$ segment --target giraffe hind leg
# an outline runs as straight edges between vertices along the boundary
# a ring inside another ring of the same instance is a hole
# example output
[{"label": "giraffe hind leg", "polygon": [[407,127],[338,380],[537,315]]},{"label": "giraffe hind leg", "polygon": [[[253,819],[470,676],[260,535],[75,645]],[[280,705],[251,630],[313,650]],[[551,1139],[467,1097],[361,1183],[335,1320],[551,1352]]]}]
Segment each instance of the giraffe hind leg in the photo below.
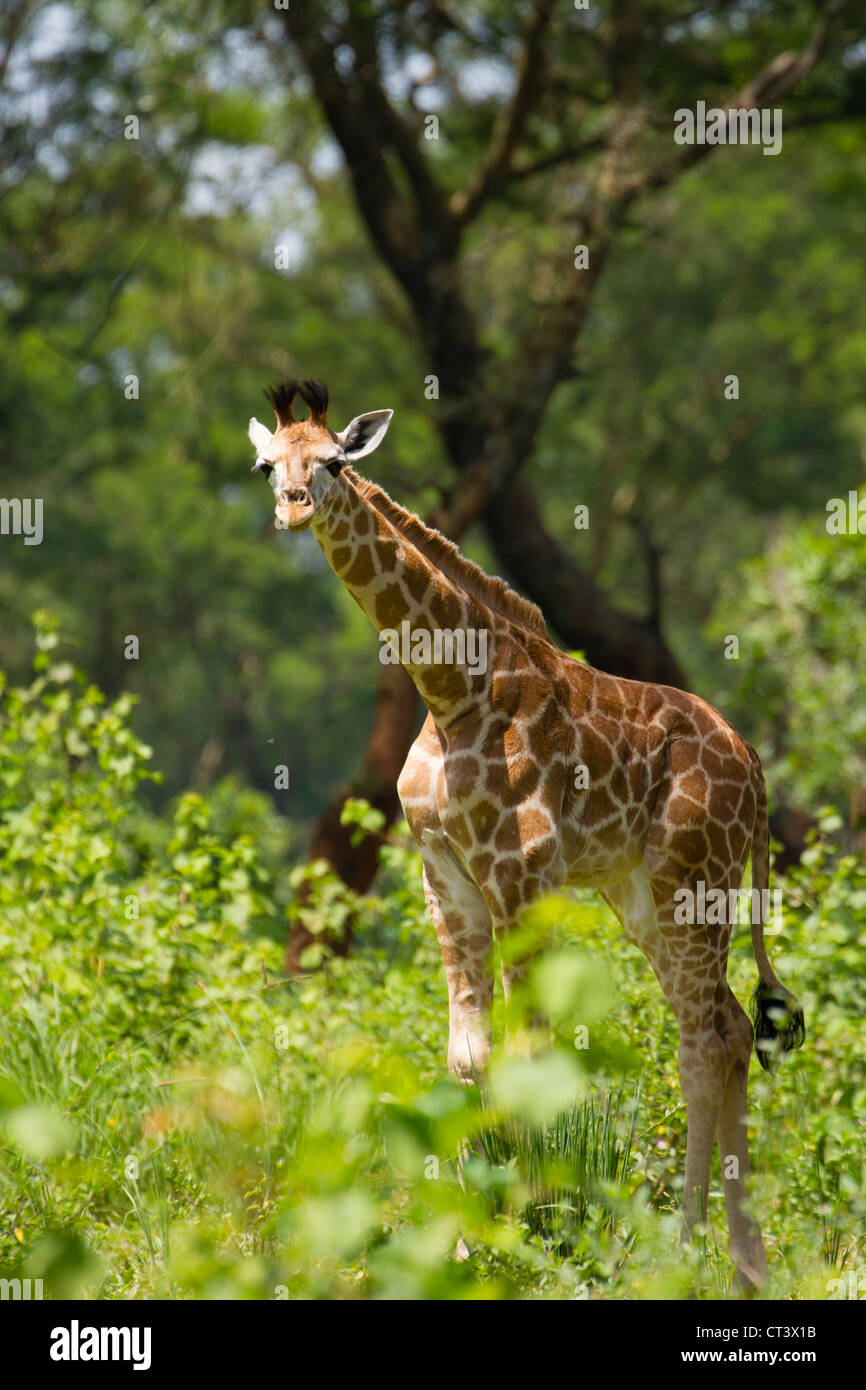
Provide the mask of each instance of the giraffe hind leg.
[{"label": "giraffe hind leg", "polygon": [[745,1211],[743,1188],[749,1169],[746,1127],[746,1087],[752,1040],[751,1026],[725,981],[727,940],[703,941],[679,926],[673,918],[673,897],[667,884],[653,889],[643,866],[603,893],[629,937],[647,956],[679,1023],[680,1037],[678,1054],[680,1082],[687,1113],[687,1149],[683,1200],[684,1236],[690,1239],[696,1225],[706,1218],[712,1155],[717,1136],[721,1152],[732,1256],[742,1282],[759,1285],[765,1276],[766,1264],[759,1230]]},{"label": "giraffe hind leg", "polygon": [[717,1123],[717,1135],[731,1242],[732,1259],[738,1272],[738,1280],[744,1286],[760,1286],[767,1280],[766,1258],[759,1228],[745,1208],[745,1185],[749,1172],[749,1160],[747,1126],[747,1100],[748,1074],[753,1042],[752,1023],[728,987],[724,1009],[727,1026],[727,1036],[734,1051],[734,1057]]},{"label": "giraffe hind leg", "polygon": [[[749,1169],[746,1117],[746,1094],[753,1033],[747,1017],[733,995],[726,979],[728,947],[732,923],[677,924],[669,884],[659,886],[656,895],[660,933],[665,937],[671,964],[665,990],[677,1015],[680,1030],[679,1063],[681,1087],[686,1104],[688,1128],[683,1212],[686,1225],[692,1231],[697,1221],[706,1218],[711,1161],[716,1138],[719,1144],[732,1256],[740,1285],[755,1286],[765,1281],[766,1263],[760,1232],[745,1210],[744,1188]],[[718,885],[727,895],[739,881],[739,874],[733,871]],[[691,878],[680,886],[693,887]]]}]

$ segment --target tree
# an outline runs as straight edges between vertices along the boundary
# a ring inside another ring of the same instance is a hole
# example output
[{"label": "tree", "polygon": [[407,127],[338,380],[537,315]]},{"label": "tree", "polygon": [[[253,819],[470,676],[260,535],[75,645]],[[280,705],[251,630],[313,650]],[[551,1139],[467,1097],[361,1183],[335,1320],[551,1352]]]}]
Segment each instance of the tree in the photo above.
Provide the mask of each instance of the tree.
[{"label": "tree", "polygon": [[[619,612],[546,530],[531,490],[517,475],[533,448],[552,395],[575,370],[575,352],[603,269],[625,228],[633,224],[643,199],[673,183],[716,147],[705,143],[674,147],[664,134],[674,106],[711,97],[726,110],[767,106],[806,84],[827,55],[831,72],[853,33],[842,17],[844,5],[832,0],[814,24],[803,7],[794,16],[799,49],[772,52],[778,37],[762,6],[752,24],[724,3],[712,6],[699,43],[690,20],[675,22],[672,6],[616,0],[605,19],[568,13],[551,0],[534,0],[521,8],[518,35],[511,6],[481,5],[456,21],[445,6],[359,3],[285,12],[285,37],[304,65],[328,127],[342,152],[359,211],[376,251],[404,292],[445,405],[437,417],[443,445],[458,478],[445,508],[432,519],[447,534],[460,534],[476,516],[483,516],[490,543],[505,572],[540,605],[560,638],[585,650],[593,663],[626,676],[682,685],[682,672],[663,638],[657,551],[643,527],[653,600],[642,622]],[[482,332],[481,307],[469,295],[465,265],[478,250],[469,239],[486,214],[505,202],[527,212],[537,198],[544,199],[545,222],[526,234],[524,269],[534,288],[508,357],[496,360]],[[500,97],[482,159],[467,172],[466,150],[475,115],[458,97],[461,67],[482,55],[510,68],[507,97]],[[799,119],[810,123],[864,112],[860,96],[819,75],[809,86]],[[451,133],[445,155],[437,158],[422,138],[423,109],[418,99],[428,76],[445,95],[441,123]],[[316,849],[333,863],[345,863],[346,847],[333,806],[320,824]],[[393,764],[407,752],[409,722],[403,712],[393,731]],[[547,228],[571,224],[572,236],[549,236]],[[419,59],[427,62],[425,78],[412,82]],[[404,78],[401,100],[392,91],[398,73]],[[297,962],[297,940],[288,955]]]},{"label": "tree", "polygon": [[[297,858],[319,814],[354,772],[377,806],[396,808],[392,779],[417,714],[375,687],[371,635],[309,543],[274,534],[269,495],[249,477],[245,426],[265,383],[282,374],[329,377],[335,424],[374,406],[396,407],[396,425],[375,475],[397,498],[448,529],[486,568],[504,572],[541,602],[556,636],[603,667],[678,680],[724,702],[731,672],[703,628],[723,582],[743,559],[759,555],[780,511],[805,520],[862,481],[862,288],[863,60],[851,6],[816,34],[814,5],[704,6],[694,19],[670,2],[578,10],[480,0],[468,6],[386,3],[305,7],[337,105],[350,103],[356,144],[390,199],[365,210],[359,172],[340,145],[295,38],[298,12],[189,0],[171,7],[96,0],[68,6],[13,0],[1,16],[0,405],[5,497],[45,498],[45,537],[39,546],[0,535],[0,662],[21,680],[29,667],[33,608],[57,611],[74,656],[113,698],[124,688],[137,695],[136,724],[167,774],[153,801],[224,779],[219,805],[237,818],[249,784],[269,794]],[[674,144],[674,111],[743,87],[771,68],[761,100],[785,102],[784,153]],[[375,854],[349,846],[344,872],[375,870]],[[740,400],[724,400],[720,382],[739,371]],[[574,504],[589,504],[591,529],[574,530]],[[389,236],[401,252],[402,280],[386,257]],[[275,767],[291,763],[291,790],[277,788]],[[377,732],[368,754],[357,735],[370,719]],[[773,91],[800,76],[792,104]],[[127,635],[139,638],[140,659],[127,659]],[[370,231],[378,205],[383,251]]]}]

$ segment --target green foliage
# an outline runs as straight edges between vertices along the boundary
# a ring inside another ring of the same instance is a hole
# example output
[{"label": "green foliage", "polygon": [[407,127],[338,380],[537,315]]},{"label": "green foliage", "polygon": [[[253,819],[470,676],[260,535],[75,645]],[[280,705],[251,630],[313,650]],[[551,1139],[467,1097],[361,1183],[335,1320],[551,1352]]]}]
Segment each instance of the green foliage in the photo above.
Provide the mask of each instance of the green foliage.
[{"label": "green foliage", "polygon": [[[422,513],[452,484],[439,435],[450,403],[423,398],[424,376],[440,369],[420,348],[399,289],[371,249],[319,111],[294,50],[235,4],[133,6],[126,0],[85,0],[63,19],[55,6],[15,4],[8,90],[0,107],[4,159],[0,373],[5,495],[45,498],[45,540],[33,548],[5,536],[0,547],[0,664],[22,682],[29,667],[29,614],[50,603],[78,645],[78,658],[109,698],[132,689],[142,736],[159,751],[165,782],[145,788],[152,805],[230,776],[278,801],[299,850],[308,820],[356,773],[378,668],[369,628],[322,563],[312,539],[275,534],[269,490],[250,475],[246,424],[266,382],[281,373],[329,378],[337,427],[364,409],[393,405],[396,425],[369,468],[399,501]],[[728,675],[716,646],[699,635],[725,577],[764,548],[768,518],[783,510],[814,518],[825,499],[863,481],[863,132],[843,121],[786,133],[783,157],[721,148],[661,196],[635,209],[608,261],[580,347],[580,374],[559,385],[527,471],[551,531],[630,612],[647,611],[647,574],[635,518],[663,550],[663,624],[694,688],[708,693]],[[466,235],[459,280],[478,315],[492,368],[519,348],[519,334],[559,296],[582,213],[583,168],[554,167],[511,188]],[[700,11],[701,43],[676,7],[663,0],[647,12],[647,90],[666,112],[718,80],[729,91],[778,53],[806,42],[815,16],[804,1],[742,13],[721,2]],[[391,65],[414,58],[433,37],[442,105],[439,141],[417,140],[444,188],[461,188],[478,167],[506,86],[471,88],[475,44],[460,33],[434,34],[409,6],[374,6]],[[552,20],[557,72],[527,124],[522,166],[567,145],[590,147],[612,118],[606,41],[587,41],[582,13],[561,5]],[[466,31],[484,34],[485,68],[495,76],[511,63],[521,21],[519,6],[486,2],[466,6]],[[836,57],[857,38],[853,15],[834,19],[828,57],[803,94],[818,107],[862,83],[862,66]],[[274,763],[291,765],[292,792],[274,798]],[[741,400],[725,401],[720,385],[730,370],[740,374]],[[131,630],[141,639],[141,660],[125,662],[122,642]],[[590,505],[590,531],[573,531],[576,502]],[[123,138],[124,115],[140,113],[140,139]],[[31,120],[26,94],[36,86],[45,114]],[[275,270],[274,248],[290,242],[290,267]],[[645,122],[651,154],[670,135]],[[486,542],[470,535],[469,550],[489,564]],[[139,377],[139,399],[124,397],[127,374]]]},{"label": "green foliage", "polygon": [[[136,789],[149,775],[149,753],[131,729],[129,700],[110,702],[56,657],[57,628],[41,618],[34,680],[26,688],[3,687],[0,708],[0,852],[1,856],[0,1261],[4,1277],[43,1278],[47,1297],[300,1298],[651,1298],[728,1296],[731,1274],[718,1179],[713,1180],[706,1238],[691,1252],[679,1249],[679,1199],[685,1128],[676,1075],[676,1028],[645,961],[591,895],[550,899],[535,906],[515,944],[519,954],[536,953],[506,1012],[496,1005],[489,1084],[481,1094],[443,1077],[448,1006],[438,949],[425,917],[418,859],[402,828],[388,835],[377,896],[342,896],[324,872],[305,878],[308,910],[330,934],[351,910],[359,949],[306,976],[281,979],[273,878],[256,838],[230,828],[238,790],[214,807],[201,795],[184,795],[164,825],[135,804]],[[784,881],[785,933],[771,942],[775,960],[806,1006],[808,1042],[772,1083],[753,1068],[754,1199],[768,1237],[774,1296],[826,1297],[831,1277],[862,1265],[866,1183],[860,1138],[866,1117],[866,1051],[860,1026],[866,1001],[866,868],[832,844],[839,821],[828,818],[797,872]],[[745,934],[732,943],[732,980],[742,998],[753,985],[754,965]],[[372,828],[376,813],[357,802],[346,817]],[[529,1042],[516,1056],[502,1029]]]},{"label": "green foliage", "polygon": [[[0,736],[4,755],[0,767],[0,852],[6,869],[0,887],[0,948],[11,955],[7,986],[13,999],[32,1004],[46,994],[75,1012],[86,1009],[92,1028],[114,1035],[133,1013],[144,1030],[161,1025],[165,1009],[190,1014],[185,1029],[192,1029],[201,1007],[201,973],[221,975],[235,984],[255,978],[256,968],[244,934],[252,926],[261,931],[276,914],[269,882],[249,835],[225,844],[210,832],[210,809],[203,798],[189,793],[179,800],[162,862],[142,862],[141,823],[127,816],[136,789],[147,776],[151,751],[134,735],[129,720],[133,702],[125,696],[110,704],[67,663],[50,663],[58,637],[53,624],[42,619],[37,630],[36,677],[29,687],[0,690]],[[275,944],[270,946],[270,963],[278,959]]]},{"label": "green foliage", "polygon": [[862,657],[866,632],[866,535],[827,534],[825,511],[819,524],[790,525],[781,531],[765,555],[744,566],[736,584],[727,585],[713,622],[713,635],[737,634],[740,643],[739,660],[730,667],[740,678],[725,700],[757,743],[776,795],[808,808],[829,800],[848,813],[850,798],[866,786],[866,666]]},{"label": "green foliage", "polygon": [[[1,537],[0,720],[0,1264],[45,1280],[50,1297],[439,1298],[724,1296],[730,1277],[715,1182],[704,1250],[678,1251],[684,1119],[676,1078],[676,1029],[647,966],[594,898],[544,902],[503,949],[540,957],[506,1011],[499,1007],[486,1103],[442,1078],[447,1006],[439,952],[425,919],[417,856],[401,829],[389,833],[375,896],[350,895],[326,865],[301,863],[305,823],[355,772],[377,672],[371,631],[306,538],[275,534],[268,490],[249,478],[245,426],[264,383],[280,373],[329,377],[336,426],[369,407],[394,406],[398,424],[371,468],[398,500],[423,513],[449,486],[441,435],[451,402],[423,396],[428,372],[399,287],[371,251],[309,83],[282,32],[235,3],[132,7],[127,0],[87,0],[75,7],[13,4],[4,63],[0,397],[5,495],[45,498],[43,544]],[[647,611],[646,537],[662,550],[662,619],[695,688],[720,697],[767,757],[774,789],[813,810],[863,787],[863,538],[823,535],[824,502],[863,481],[864,143],[856,125],[808,120],[837,103],[863,111],[854,13],[833,19],[825,59],[804,86],[808,129],[786,131],[784,158],[722,149],[658,197],[635,202],[609,259],[580,342],[579,370],[560,384],[524,474],[543,500],[547,527],[628,610]],[[775,1295],[826,1297],[828,1275],[862,1266],[866,886],[862,864],[830,821],[784,886],[789,916],[774,955],[806,1005],[808,1043],[773,1080],[753,1078],[754,1199],[768,1234]],[[585,169],[552,163],[508,186],[464,237],[457,279],[478,319],[489,390],[559,298],[585,208]],[[376,6],[391,102],[417,126],[416,87],[398,67],[434,49],[442,131],[424,152],[443,190],[466,188],[507,96],[497,80],[480,93],[464,80],[482,44],[488,76],[511,66],[523,16],[513,2],[481,0],[442,31],[407,5]],[[814,6],[710,3],[693,22],[670,0],[647,7],[641,66],[656,112],[750,81],[772,55],[808,44]],[[551,81],[526,123],[518,168],[570,146],[591,150],[620,105],[607,25],[588,37],[581,14],[561,5],[553,16]],[[311,976],[283,980],[280,943],[290,902],[312,932]],[[92,685],[60,650],[58,621],[40,618],[32,678],[30,613],[50,603]],[[745,675],[736,690],[718,648],[725,633],[740,634]],[[741,999],[755,983],[751,951],[736,938],[731,973]],[[669,138],[649,106],[634,167]],[[352,917],[358,951],[345,961],[326,947]],[[358,833],[378,826],[370,806],[346,803]],[[502,1047],[506,1025],[530,1044],[525,1058]],[[291,792],[275,796],[274,765],[291,765]],[[590,505],[591,530],[573,530],[575,503]],[[140,113],[140,139],[123,139],[124,113]],[[740,400],[721,394],[729,371],[740,375]],[[274,248],[290,243],[290,268],[275,269]],[[141,659],[123,659],[128,633],[139,636]]]}]

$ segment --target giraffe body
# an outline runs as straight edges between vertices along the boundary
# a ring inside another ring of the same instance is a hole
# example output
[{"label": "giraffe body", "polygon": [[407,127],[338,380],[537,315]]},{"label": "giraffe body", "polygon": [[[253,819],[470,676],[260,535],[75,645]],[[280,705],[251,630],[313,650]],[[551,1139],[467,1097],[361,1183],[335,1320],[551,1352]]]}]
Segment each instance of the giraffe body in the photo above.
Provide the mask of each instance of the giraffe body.
[{"label": "giraffe body", "polygon": [[[279,428],[273,435],[252,421],[250,432],[260,456],[256,466],[270,469],[279,515],[293,530],[310,526],[333,569],[381,634],[408,622],[414,632],[484,628],[489,658],[483,671],[456,664],[406,664],[430,711],[397,782],[400,799],[423,861],[425,896],[442,952],[449,992],[448,1066],[465,1081],[483,1072],[489,1049],[493,939],[508,931],[532,900],[568,885],[597,888],[650,962],[679,1025],[679,1072],[689,1122],[683,1210],[688,1231],[706,1210],[713,1143],[719,1142],[734,1262],[743,1280],[760,1285],[767,1271],[760,1234],[742,1201],[748,1169],[746,1090],[754,1028],[726,982],[730,921],[687,924],[677,912],[678,894],[698,888],[737,890],[751,852],[755,887],[766,890],[769,870],[766,797],[759,757],[716,710],[694,695],[659,685],[619,679],[572,660],[549,641],[539,611],[460,556],[456,549],[347,466],[377,445],[391,417],[388,411],[357,419],[339,436],[326,427],[318,388],[305,384],[312,394],[313,423],[292,421],[290,386],[275,403]],[[763,1037],[769,1037],[768,1000],[788,1010],[782,1046],[802,1042],[802,1018],[768,964],[760,915],[751,932],[763,992]],[[507,994],[521,971],[518,965],[503,975]]]}]

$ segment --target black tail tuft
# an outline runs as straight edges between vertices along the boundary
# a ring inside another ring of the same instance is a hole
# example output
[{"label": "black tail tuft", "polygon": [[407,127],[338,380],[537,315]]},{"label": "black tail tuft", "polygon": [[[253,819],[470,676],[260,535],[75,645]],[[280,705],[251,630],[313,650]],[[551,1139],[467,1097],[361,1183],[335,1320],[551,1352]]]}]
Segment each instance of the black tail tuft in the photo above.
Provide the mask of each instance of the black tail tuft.
[{"label": "black tail tuft", "polygon": [[777,989],[760,979],[752,996],[754,1030],[757,1054],[762,1067],[769,1072],[775,1068],[780,1052],[789,1052],[802,1046],[805,1040],[805,1021],[803,1011],[787,991]]}]

